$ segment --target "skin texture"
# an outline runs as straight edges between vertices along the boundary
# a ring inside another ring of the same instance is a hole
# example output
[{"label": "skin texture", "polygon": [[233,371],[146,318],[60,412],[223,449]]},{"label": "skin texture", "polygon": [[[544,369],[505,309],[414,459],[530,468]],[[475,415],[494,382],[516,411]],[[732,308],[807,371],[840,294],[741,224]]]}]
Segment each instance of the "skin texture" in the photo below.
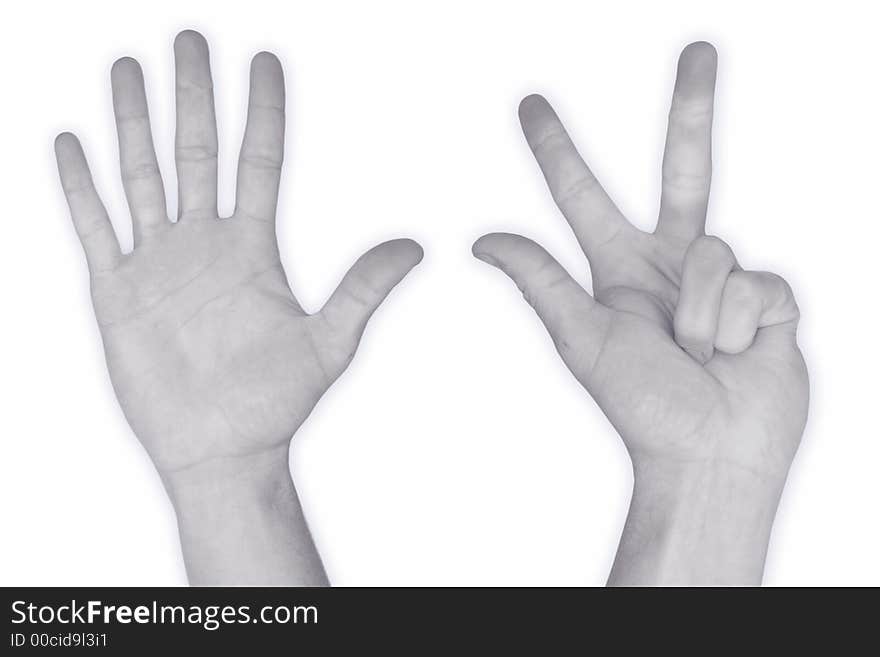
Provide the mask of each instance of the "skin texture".
[{"label": "skin texture", "polygon": [[633,500],[609,584],[759,584],[776,506],[805,425],[808,402],[807,370],[795,339],[799,312],[788,284],[773,273],[742,271],[729,247],[718,238],[704,235],[711,174],[711,128],[716,67],[716,51],[708,43],[693,43],[682,51],[669,118],[659,218],[654,233],[641,232],[625,219],[582,160],[550,105],[540,96],[525,97],[519,108],[523,130],[555,201],[572,228],[590,264],[593,281],[592,297],[541,247],[525,237],[509,234],[486,234],[473,245],[474,255],[510,275],[543,322],[564,362],[597,403],[623,439],[633,462],[635,481]]},{"label": "skin texture", "polygon": [[197,32],[184,31],[175,39],[177,132],[176,141],[179,211],[176,223],[168,219],[163,186],[152,143],[142,72],[137,62],[126,57],[113,64],[111,77],[123,183],[133,222],[134,250],[123,255],[92,181],[80,143],[71,133],[59,134],[55,145],[61,181],[89,264],[92,296],[113,386],[128,421],[155,464],[177,509],[185,560],[192,584],[324,584],[327,580],[302,515],[288,467],[288,442],[323,394],[350,363],[368,319],[389,292],[422,258],[422,249],[412,240],[392,240],[370,250],[356,262],[323,308],[312,315],[303,310],[290,290],[279,256],[274,228],[284,144],[284,79],[279,59],[267,52],[257,54],[251,64],[248,118],[239,159],[235,212],[220,219],[217,207],[217,133],[207,41]]}]

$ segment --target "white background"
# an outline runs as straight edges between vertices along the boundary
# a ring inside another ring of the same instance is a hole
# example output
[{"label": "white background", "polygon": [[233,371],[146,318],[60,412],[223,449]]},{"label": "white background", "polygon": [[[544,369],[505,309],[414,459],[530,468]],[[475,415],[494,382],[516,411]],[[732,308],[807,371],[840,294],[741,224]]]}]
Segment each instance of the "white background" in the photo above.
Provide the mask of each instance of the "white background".
[{"label": "white background", "polygon": [[812,379],[811,417],[777,517],[764,581],[771,585],[880,584],[878,380],[877,252],[880,244],[877,20],[863,3],[568,2],[364,3],[214,2],[30,2],[8,7],[0,30],[2,187],[2,411],[0,584],[184,585],[174,515],[151,464],[121,415],[109,383],[89,299],[86,267],[56,179],[51,140],[62,129],[79,133],[123,244],[130,245],[130,227],[120,184],[109,89],[109,67],[116,57],[132,54],[145,68],[156,143],[174,214],[172,37],[182,28],[201,29],[211,44],[220,132],[222,206],[231,209],[235,161],[243,127],[249,58],[260,49],[274,50],[285,65],[288,84],[288,141],[278,231],[292,288],[307,308],[317,309],[358,254],[380,240],[407,235],[423,243],[427,257],[373,318],[353,365],[325,396],[293,441],[292,467],[308,518],[332,582],[343,585],[490,584],[603,584],[627,510],[631,481],[628,458],[612,428],[560,361],[538,320],[505,276],[470,257],[469,244],[484,231],[509,230],[537,238],[588,286],[586,262],[548,194],[517,126],[519,97],[538,90],[552,101],[599,178],[636,225],[649,230],[656,216],[666,115],[679,48],[694,39],[712,40],[720,54],[715,139],[715,171],[709,230],[731,243],[745,268],[776,270],[791,281],[803,312],[800,336]]}]

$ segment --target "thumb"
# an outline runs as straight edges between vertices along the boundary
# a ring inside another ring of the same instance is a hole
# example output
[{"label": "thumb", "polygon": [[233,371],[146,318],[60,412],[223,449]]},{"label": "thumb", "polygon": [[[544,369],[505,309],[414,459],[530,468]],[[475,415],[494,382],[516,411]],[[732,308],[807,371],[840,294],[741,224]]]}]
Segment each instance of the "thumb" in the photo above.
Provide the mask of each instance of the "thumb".
[{"label": "thumb", "polygon": [[423,251],[420,245],[409,239],[398,239],[382,243],[372,248],[359,258],[349,270],[322,309],[321,314],[331,327],[343,333],[353,334],[357,339],[361,335],[369,318],[390,292],[423,257]]},{"label": "thumb", "polygon": [[607,309],[592,298],[547,251],[530,239],[515,234],[493,233],[482,237],[474,243],[472,250],[475,257],[500,269],[511,278],[522,292],[525,299],[535,310],[568,365],[573,368],[581,363],[568,362],[572,355],[582,362],[593,363],[599,351],[610,317]]}]

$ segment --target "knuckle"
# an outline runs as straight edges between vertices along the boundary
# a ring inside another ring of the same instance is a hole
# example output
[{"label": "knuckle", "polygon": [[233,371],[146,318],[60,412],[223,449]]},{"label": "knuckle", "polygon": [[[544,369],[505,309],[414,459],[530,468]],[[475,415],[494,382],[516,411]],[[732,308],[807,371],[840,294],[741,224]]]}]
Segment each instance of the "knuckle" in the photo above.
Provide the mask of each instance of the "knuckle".
[{"label": "knuckle", "polygon": [[769,300],[765,300],[764,305],[770,308],[773,315],[778,321],[798,320],[800,316],[800,311],[793,290],[787,281],[776,273],[762,272],[762,275],[766,277]]},{"label": "knuckle", "polygon": [[285,117],[285,109],[283,104],[277,105],[265,102],[251,102],[248,107],[249,112],[258,113],[262,115],[261,118],[270,120],[274,122],[283,124]]},{"label": "knuckle", "polygon": [[712,97],[704,98],[692,98],[684,97],[679,94],[674,94],[670,111],[670,118],[672,122],[687,125],[704,125],[707,123],[711,124],[714,107],[714,103]]},{"label": "knuckle", "polygon": [[747,272],[737,271],[731,273],[725,284],[724,295],[731,301],[737,303],[742,303],[758,295],[756,287],[752,278]]},{"label": "knuckle", "polygon": [[241,162],[253,168],[258,169],[279,172],[282,165],[282,157],[279,153],[265,152],[258,152],[254,150],[250,150],[241,154]]},{"label": "knuckle", "polygon": [[65,194],[70,198],[74,198],[86,196],[87,194],[91,193],[92,185],[90,181],[78,180],[74,180],[66,182],[62,182],[62,188]]},{"label": "knuckle", "polygon": [[210,78],[206,80],[198,80],[191,77],[183,78],[179,77],[176,82],[176,87],[179,92],[189,93],[194,96],[199,96],[203,97],[208,96],[213,93],[213,84]]},{"label": "knuckle", "polygon": [[534,142],[532,149],[536,155],[547,153],[565,145],[570,140],[564,129],[559,128],[548,131]]},{"label": "knuckle", "polygon": [[694,173],[672,168],[673,167],[667,165],[663,171],[663,184],[665,188],[688,193],[705,193],[710,185],[711,179],[711,165],[708,163],[704,171]]},{"label": "knuckle", "polygon": [[141,133],[150,129],[150,123],[149,116],[145,114],[140,110],[132,112],[126,112],[122,110],[118,110],[116,114],[116,121],[120,129],[136,134]]},{"label": "knuckle", "polygon": [[176,149],[176,159],[181,162],[198,162],[202,161],[217,160],[218,152],[216,145],[203,145],[197,144],[195,145],[178,145]]},{"label": "knuckle", "polygon": [[735,264],[736,260],[731,248],[722,240],[714,236],[704,235],[697,238],[693,241],[688,249],[686,257],[692,264],[702,267],[708,266],[713,268],[720,264],[732,266]]},{"label": "knuckle", "polygon": [[730,300],[743,302],[759,298],[765,302],[776,300],[781,301],[794,301],[794,293],[786,280],[779,275],[771,272],[735,271],[730,274],[725,285],[725,294]]},{"label": "knuckle", "polygon": [[578,199],[590,194],[594,190],[598,187],[598,181],[593,175],[586,175],[579,178],[575,181],[563,187],[559,187],[553,190],[553,197],[560,206],[564,206],[570,204]]},{"label": "knuckle", "polygon": [[784,298],[794,299],[794,293],[789,283],[781,276],[777,274],[769,272],[765,272],[765,275],[768,276],[771,283],[781,294]]},{"label": "knuckle", "polygon": [[154,162],[146,162],[142,163],[134,164],[125,168],[122,176],[125,183],[154,178],[160,175],[158,165]]},{"label": "knuckle", "polygon": [[534,307],[547,303],[558,297],[557,292],[563,292],[570,281],[569,275],[547,254],[522,281],[521,290],[525,299]]}]

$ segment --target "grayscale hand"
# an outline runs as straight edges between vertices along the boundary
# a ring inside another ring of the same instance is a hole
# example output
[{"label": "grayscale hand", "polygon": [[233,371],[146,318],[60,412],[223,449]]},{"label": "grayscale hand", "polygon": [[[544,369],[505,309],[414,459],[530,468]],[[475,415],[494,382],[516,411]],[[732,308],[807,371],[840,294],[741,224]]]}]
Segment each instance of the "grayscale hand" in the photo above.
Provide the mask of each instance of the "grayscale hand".
[{"label": "grayscale hand", "polygon": [[[177,129],[176,136],[179,211],[176,223],[169,220],[162,181],[153,147],[142,72],[137,62],[124,57],[114,64],[111,75],[123,184],[133,220],[134,250],[128,254],[121,253],[108,217],[93,185],[80,143],[71,133],[58,135],[56,151],[62,184],[88,261],[93,301],[114,389],[130,425],[152,458],[181,515],[181,506],[206,504],[206,487],[215,493],[232,482],[258,485],[267,503],[279,496],[295,499],[287,468],[288,442],[326,390],[350,363],[369,316],[423,255],[420,247],[412,240],[396,240],[376,246],[357,261],[319,313],[305,313],[291,292],[279,256],[274,229],[285,129],[283,72],[277,57],[263,51],[252,60],[247,124],[240,154],[234,214],[219,218],[217,203],[217,132],[207,43],[201,35],[186,30],[175,40]],[[311,580],[294,567],[287,573],[275,563],[251,564],[244,548],[233,565],[219,554],[213,569],[204,567],[204,555],[189,557],[185,535],[184,549],[191,580],[216,582],[323,583],[323,574],[303,522],[304,537],[281,536],[279,549],[306,555]],[[225,498],[223,514],[236,514]],[[258,547],[251,557],[268,560]],[[214,540],[202,534],[195,541]]]},{"label": "grayscale hand", "polygon": [[704,235],[711,175],[711,129],[717,53],[709,43],[693,43],[681,55],[669,119],[658,224],[653,234],[640,231],[625,219],[582,160],[550,105],[538,95],[525,98],[519,108],[523,130],[556,202],[572,228],[591,266],[594,295],[588,294],[542,247],[524,237],[508,234],[487,234],[473,245],[474,256],[500,268],[514,280],[546,326],[565,364],[592,396],[620,434],[633,460],[635,482],[632,506],[610,583],[760,583],[769,533],[779,496],[805,425],[808,402],[807,371],[795,339],[799,313],[789,286],[776,274],[741,270],[730,248],[718,238]]}]

